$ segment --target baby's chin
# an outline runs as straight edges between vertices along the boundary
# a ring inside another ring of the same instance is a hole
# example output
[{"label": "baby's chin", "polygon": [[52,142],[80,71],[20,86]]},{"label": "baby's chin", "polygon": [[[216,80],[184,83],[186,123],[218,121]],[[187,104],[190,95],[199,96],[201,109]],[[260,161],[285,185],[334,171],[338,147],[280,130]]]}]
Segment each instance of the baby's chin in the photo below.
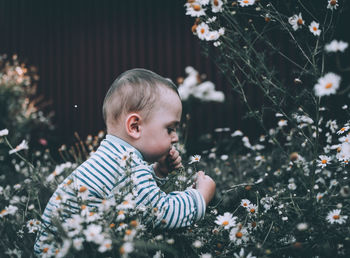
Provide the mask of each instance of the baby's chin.
[{"label": "baby's chin", "polygon": [[145,156],[144,157],[145,161],[149,162],[150,163],[160,162],[165,161],[166,157],[167,159],[168,153],[168,152],[166,153],[161,155]]}]

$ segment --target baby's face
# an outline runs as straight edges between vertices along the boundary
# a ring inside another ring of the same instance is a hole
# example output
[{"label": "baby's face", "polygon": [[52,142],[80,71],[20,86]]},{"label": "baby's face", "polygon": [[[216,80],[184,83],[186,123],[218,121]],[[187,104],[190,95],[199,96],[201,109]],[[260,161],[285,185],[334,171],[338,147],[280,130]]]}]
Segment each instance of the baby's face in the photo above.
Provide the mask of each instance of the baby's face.
[{"label": "baby's face", "polygon": [[178,137],[176,130],[180,122],[182,111],[182,104],[178,95],[170,89],[162,89],[160,93],[160,98],[158,102],[151,112],[150,116],[147,121],[142,124],[141,136],[140,140],[142,144],[139,145],[139,150],[142,154],[147,162],[154,162],[165,159],[174,143],[178,142]]}]

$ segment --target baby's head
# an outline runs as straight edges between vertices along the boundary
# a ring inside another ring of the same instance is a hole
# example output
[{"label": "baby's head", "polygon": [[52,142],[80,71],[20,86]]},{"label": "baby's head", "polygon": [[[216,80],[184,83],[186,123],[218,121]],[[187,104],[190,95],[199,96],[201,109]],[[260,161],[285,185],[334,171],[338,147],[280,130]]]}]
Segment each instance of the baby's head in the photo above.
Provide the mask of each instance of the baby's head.
[{"label": "baby's head", "polygon": [[153,72],[143,69],[132,69],[121,74],[113,83],[107,93],[103,105],[103,115],[107,128],[108,133],[119,137],[128,142],[138,149],[147,161],[155,161],[166,152],[170,148],[172,143],[177,142],[176,128],[180,121],[182,109],[181,101],[176,86],[169,80],[164,78]]}]

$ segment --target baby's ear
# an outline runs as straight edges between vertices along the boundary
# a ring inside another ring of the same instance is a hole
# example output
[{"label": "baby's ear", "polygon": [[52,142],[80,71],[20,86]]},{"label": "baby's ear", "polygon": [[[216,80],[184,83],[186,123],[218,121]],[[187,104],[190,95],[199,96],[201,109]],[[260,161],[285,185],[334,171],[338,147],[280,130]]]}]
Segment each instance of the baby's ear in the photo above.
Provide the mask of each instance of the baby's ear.
[{"label": "baby's ear", "polygon": [[135,113],[130,113],[132,114],[127,115],[125,122],[125,126],[126,132],[129,136],[135,139],[138,139],[140,136],[140,129],[141,117],[139,114]]}]

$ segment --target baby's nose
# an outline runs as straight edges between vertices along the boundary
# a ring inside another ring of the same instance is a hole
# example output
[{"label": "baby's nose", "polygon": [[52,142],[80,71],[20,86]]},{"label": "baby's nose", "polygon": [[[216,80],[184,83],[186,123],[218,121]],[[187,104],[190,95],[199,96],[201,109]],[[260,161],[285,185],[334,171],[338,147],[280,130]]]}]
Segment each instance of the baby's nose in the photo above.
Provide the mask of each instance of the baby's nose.
[{"label": "baby's nose", "polygon": [[172,135],[171,143],[177,143],[179,139],[177,134],[175,131]]}]

